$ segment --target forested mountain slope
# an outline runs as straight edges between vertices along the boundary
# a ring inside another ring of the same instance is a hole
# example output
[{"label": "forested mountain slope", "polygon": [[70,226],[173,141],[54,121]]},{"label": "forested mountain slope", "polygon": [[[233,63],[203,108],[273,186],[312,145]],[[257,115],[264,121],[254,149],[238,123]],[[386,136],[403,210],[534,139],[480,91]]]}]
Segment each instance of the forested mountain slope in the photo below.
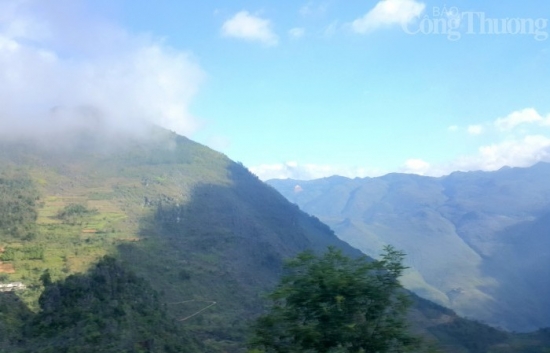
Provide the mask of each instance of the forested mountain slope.
[{"label": "forested mountain slope", "polygon": [[[53,136],[39,142],[35,140],[1,141],[0,146],[0,186],[3,196],[0,205],[0,283],[21,282],[27,289],[0,293],[0,351],[36,351],[40,346],[63,351],[141,351],[238,352],[244,349],[248,325],[265,307],[264,295],[279,279],[282,261],[306,249],[323,250],[330,245],[337,246],[350,256],[358,256],[359,252],[337,238],[330,229],[316,218],[305,214],[270,187],[260,181],[243,167],[220,154],[185,138],[160,129],[154,129],[148,137],[112,136],[101,131],[81,131],[69,136]],[[441,340],[448,352],[480,352],[497,344],[505,348],[528,344],[540,347],[545,336],[519,337],[492,330],[487,339],[475,334],[474,324],[432,303],[418,299],[410,316],[414,330],[424,333],[428,338]],[[119,335],[124,338],[119,341],[110,339]]]}]

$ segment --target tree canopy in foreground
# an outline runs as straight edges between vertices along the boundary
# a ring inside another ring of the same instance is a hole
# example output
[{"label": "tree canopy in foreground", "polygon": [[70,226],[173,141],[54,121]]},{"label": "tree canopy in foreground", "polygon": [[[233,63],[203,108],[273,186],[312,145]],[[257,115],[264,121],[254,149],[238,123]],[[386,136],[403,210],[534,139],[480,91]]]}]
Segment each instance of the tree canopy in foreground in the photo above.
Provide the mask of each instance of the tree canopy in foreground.
[{"label": "tree canopy in foreground", "polygon": [[405,268],[402,262],[405,254],[389,246],[384,249],[381,259],[372,261],[365,257],[359,258],[349,258],[335,248],[330,248],[323,256],[317,256],[311,252],[303,252],[284,266],[286,272],[278,286],[269,296],[272,301],[272,306],[269,312],[258,319],[253,327],[253,337],[250,342],[250,346],[253,350],[263,352],[394,352],[402,352],[418,346],[418,339],[408,333],[405,315],[410,303],[398,280]]}]

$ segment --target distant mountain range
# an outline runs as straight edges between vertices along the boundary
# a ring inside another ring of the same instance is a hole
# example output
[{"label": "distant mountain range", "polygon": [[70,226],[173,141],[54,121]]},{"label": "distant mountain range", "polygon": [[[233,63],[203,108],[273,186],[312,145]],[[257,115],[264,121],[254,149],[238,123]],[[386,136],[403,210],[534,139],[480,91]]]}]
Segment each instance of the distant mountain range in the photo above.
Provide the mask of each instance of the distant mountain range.
[{"label": "distant mountain range", "polygon": [[391,244],[407,253],[407,264],[411,267],[404,281],[407,287],[420,295],[450,308],[467,317],[510,330],[525,331],[550,326],[550,164],[540,163],[528,168],[506,168],[493,172],[456,172],[448,176],[437,178],[406,174],[389,174],[381,177],[349,179],[337,176],[309,181],[287,180],[271,180],[267,182],[303,210],[316,216],[331,227],[340,238],[371,256],[375,256],[384,244]]}]

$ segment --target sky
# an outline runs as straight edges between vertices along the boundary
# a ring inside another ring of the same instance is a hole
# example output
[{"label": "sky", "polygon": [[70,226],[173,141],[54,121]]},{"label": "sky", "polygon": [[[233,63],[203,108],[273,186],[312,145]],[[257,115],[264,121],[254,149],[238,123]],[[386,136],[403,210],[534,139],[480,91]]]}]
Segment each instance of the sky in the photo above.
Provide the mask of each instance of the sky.
[{"label": "sky", "polygon": [[77,124],[82,107],[93,107],[116,129],[134,129],[141,120],[153,122],[213,148],[242,163],[262,179],[279,178],[312,179],[336,174],[351,177],[371,177],[393,172],[438,176],[461,170],[496,170],[504,166],[526,167],[550,157],[550,2],[535,0],[480,1],[476,0],[429,1],[411,0],[232,1],[120,0],[0,0],[0,136],[47,127],[53,115],[65,124]]}]

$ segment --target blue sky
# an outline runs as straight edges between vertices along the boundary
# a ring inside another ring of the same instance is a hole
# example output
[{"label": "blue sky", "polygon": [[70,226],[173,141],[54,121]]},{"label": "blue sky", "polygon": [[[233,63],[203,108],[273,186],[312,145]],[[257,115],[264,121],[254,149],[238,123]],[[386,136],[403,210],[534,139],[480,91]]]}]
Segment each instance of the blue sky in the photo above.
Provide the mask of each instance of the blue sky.
[{"label": "blue sky", "polygon": [[0,115],[12,117],[0,125],[5,130],[14,124],[13,115],[40,116],[40,109],[56,106],[96,105],[120,126],[130,126],[134,119],[148,119],[216,149],[241,162],[262,178],[277,177],[314,178],[338,174],[348,176],[375,176],[390,172],[407,172],[438,176],[457,170],[495,170],[505,165],[527,166],[539,161],[550,161],[550,3],[535,0],[487,2],[461,0],[447,1],[389,0],[373,1],[233,1],[57,0],[52,2],[0,0],[0,87],[0,97],[4,97]]}]

